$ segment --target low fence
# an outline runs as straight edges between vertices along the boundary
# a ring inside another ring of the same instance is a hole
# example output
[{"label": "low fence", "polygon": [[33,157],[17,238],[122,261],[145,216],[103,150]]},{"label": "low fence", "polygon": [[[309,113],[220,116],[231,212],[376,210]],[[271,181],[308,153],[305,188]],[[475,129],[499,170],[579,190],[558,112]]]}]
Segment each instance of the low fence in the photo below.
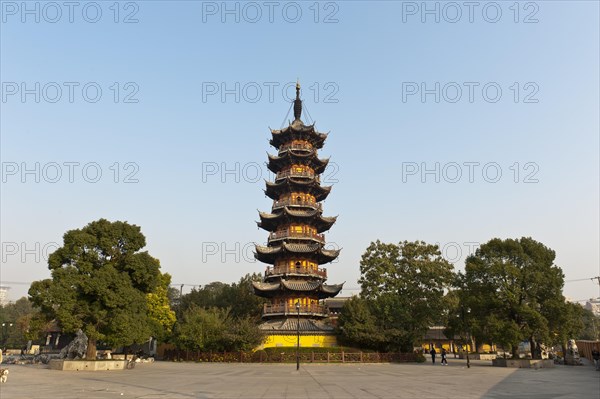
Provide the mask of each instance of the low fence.
[{"label": "low fence", "polygon": [[596,347],[599,351],[600,349],[600,341],[582,340],[577,340],[576,343],[580,356],[584,357],[587,359],[592,360],[592,356],[591,353],[594,347]]},{"label": "low fence", "polygon": [[[210,362],[243,363],[289,363],[296,362],[296,354],[288,352],[278,353],[271,353],[263,351],[249,352],[201,352],[184,350],[170,349],[164,351],[163,360],[178,361]],[[354,352],[301,352],[299,355],[300,362],[305,363],[380,363],[403,362],[417,362],[419,355],[412,353],[386,353]]]}]

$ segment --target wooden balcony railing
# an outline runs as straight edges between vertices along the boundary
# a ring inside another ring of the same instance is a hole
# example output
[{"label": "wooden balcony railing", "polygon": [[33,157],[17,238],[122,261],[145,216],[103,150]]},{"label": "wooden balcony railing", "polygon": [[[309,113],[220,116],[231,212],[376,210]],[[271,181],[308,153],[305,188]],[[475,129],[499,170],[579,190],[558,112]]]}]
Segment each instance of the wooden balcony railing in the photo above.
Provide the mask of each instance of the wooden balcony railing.
[{"label": "wooden balcony railing", "polygon": [[302,144],[297,143],[293,144],[289,144],[283,145],[279,148],[279,153],[286,151],[290,149],[295,150],[301,150],[312,151],[313,149],[312,145],[310,144]]},{"label": "wooden balcony railing", "polygon": [[276,266],[274,267],[270,266],[266,268],[265,275],[267,276],[271,275],[290,274],[315,275],[325,278],[327,278],[327,268],[318,268],[315,270],[310,268],[298,267],[286,266],[280,267]]},{"label": "wooden balcony railing", "polygon": [[314,202],[302,200],[288,199],[287,199],[279,201],[275,201],[272,208],[275,209],[280,208],[286,206],[303,206],[315,208],[322,210],[322,205],[323,204]]},{"label": "wooden balcony railing", "polygon": [[[298,314],[298,310],[295,305],[290,306],[287,304],[277,305],[269,304],[265,304],[263,310],[263,315],[290,314]],[[317,304],[311,305],[300,305],[299,310],[300,315],[316,315],[325,316],[328,314],[328,310],[326,306]]]},{"label": "wooden balcony railing", "polygon": [[269,241],[289,238],[300,239],[312,239],[320,242],[325,244],[325,235],[323,234],[304,232],[296,232],[288,230],[282,230],[270,233],[269,237]]},{"label": "wooden balcony railing", "polygon": [[316,174],[312,171],[307,170],[303,171],[287,170],[284,171],[278,172],[276,175],[276,180],[278,180],[287,177],[297,177],[310,178],[314,178]]}]

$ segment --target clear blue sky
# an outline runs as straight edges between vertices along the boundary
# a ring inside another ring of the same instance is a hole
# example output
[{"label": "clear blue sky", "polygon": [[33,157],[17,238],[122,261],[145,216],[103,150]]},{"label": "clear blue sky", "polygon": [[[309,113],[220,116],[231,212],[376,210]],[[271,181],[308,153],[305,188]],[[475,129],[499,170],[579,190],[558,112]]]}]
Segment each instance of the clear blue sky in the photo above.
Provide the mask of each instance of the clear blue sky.
[{"label": "clear blue sky", "polygon": [[[249,242],[265,242],[267,233],[256,228],[257,210],[269,210],[271,202],[263,193],[264,182],[255,176],[269,178],[265,166],[270,128],[280,128],[290,107],[281,87],[300,78],[305,104],[320,131],[331,131],[321,156],[331,156],[332,165],[323,178],[336,184],[324,205],[326,215],[341,215],[326,239],[343,250],[338,262],[328,265],[330,283],[346,282],[345,296],[356,292],[360,256],[371,241],[423,240],[440,244],[459,270],[472,245],[494,238],[530,236],[554,249],[568,281],[599,276],[599,9],[597,1],[490,2],[479,2],[471,10],[462,3],[426,2],[378,1],[298,2],[227,2],[180,1],[120,2],[117,16],[113,1],[79,2],[72,8],[39,2],[22,3],[1,1],[1,151],[3,180],[1,198],[2,284],[11,285],[12,300],[26,293],[27,285],[5,282],[29,282],[49,276],[43,252],[36,261],[36,242],[41,252],[62,241],[62,233],[97,219],[124,220],[141,226],[150,250],[176,283],[195,284],[237,280],[246,273],[264,271],[265,265],[252,260]],[[565,294],[575,300],[600,296],[600,287],[589,280],[565,283]]]}]

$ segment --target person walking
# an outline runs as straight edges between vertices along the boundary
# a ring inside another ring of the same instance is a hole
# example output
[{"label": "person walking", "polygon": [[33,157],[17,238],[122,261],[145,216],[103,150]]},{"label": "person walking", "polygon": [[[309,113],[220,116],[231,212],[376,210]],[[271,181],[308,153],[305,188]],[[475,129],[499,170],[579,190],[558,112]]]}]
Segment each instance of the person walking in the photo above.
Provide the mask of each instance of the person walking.
[{"label": "person walking", "polygon": [[442,348],[441,353],[441,363],[443,366],[447,366],[448,365],[447,360],[447,352],[445,348]]},{"label": "person walking", "polygon": [[436,354],[437,353],[434,346],[433,345],[430,351],[431,358],[432,360],[432,364],[435,364],[435,360]]},{"label": "person walking", "polygon": [[599,352],[597,347],[594,347],[591,353],[592,354],[592,358],[594,362],[595,366],[596,371],[600,371],[600,352]]}]

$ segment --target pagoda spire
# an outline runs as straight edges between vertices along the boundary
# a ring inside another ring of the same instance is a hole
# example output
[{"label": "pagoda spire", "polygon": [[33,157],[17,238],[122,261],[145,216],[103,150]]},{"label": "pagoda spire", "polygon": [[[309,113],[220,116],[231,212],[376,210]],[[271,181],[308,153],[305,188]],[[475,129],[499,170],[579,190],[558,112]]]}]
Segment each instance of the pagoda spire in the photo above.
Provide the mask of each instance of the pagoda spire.
[{"label": "pagoda spire", "polygon": [[297,81],[296,86],[296,98],[294,101],[294,113],[295,121],[299,121],[301,116],[302,110],[302,102],[300,99],[300,86],[299,81]]}]

